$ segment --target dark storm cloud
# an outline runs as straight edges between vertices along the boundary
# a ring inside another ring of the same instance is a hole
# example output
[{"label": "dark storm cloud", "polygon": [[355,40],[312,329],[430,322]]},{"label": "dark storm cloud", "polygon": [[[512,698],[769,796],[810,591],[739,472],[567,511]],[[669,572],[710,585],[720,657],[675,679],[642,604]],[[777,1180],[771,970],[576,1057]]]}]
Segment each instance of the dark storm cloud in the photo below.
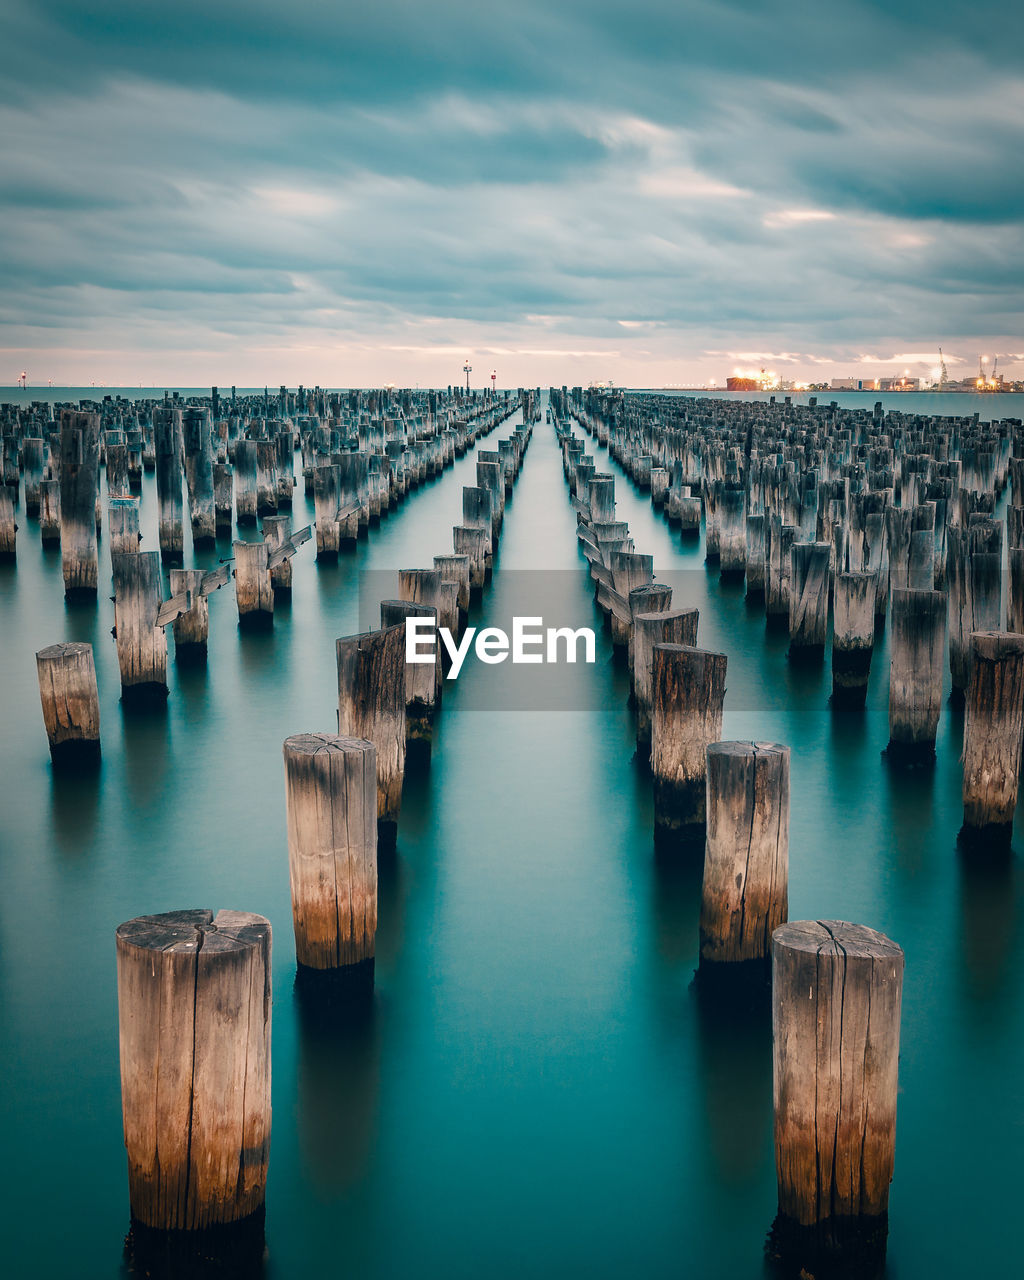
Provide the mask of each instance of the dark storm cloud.
[{"label": "dark storm cloud", "polygon": [[1020,68],[1021,6],[856,3],[574,0],[493,5],[457,0],[344,5],[308,0],[184,0],[171,7],[116,0],[0,0],[6,58],[0,66],[0,280],[6,348],[36,329],[73,334],[77,323],[113,345],[154,340],[158,324],[209,334],[357,334],[379,343],[416,325],[506,326],[605,339],[623,350],[736,349],[859,351],[876,338],[913,343],[1019,331],[1024,87]]}]

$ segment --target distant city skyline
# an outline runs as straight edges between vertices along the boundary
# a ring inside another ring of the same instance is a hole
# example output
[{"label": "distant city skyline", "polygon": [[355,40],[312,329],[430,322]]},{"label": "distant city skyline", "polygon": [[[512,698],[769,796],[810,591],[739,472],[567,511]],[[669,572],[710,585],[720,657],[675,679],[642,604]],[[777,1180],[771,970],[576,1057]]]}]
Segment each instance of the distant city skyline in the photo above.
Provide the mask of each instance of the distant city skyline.
[{"label": "distant city skyline", "polygon": [[1023,16],[1020,8],[984,1],[935,9],[918,0],[728,2],[525,0],[513,7],[445,0],[418,7],[387,0],[366,11],[296,0],[286,9],[261,0],[182,0],[170,14],[121,0],[76,7],[61,0],[0,0],[0,34],[11,53],[0,73],[0,383],[88,385],[458,384],[468,358],[474,385],[612,382],[624,386],[699,385],[767,367],[789,382],[902,372],[928,380],[941,345],[952,380],[969,375],[987,354],[1009,378],[1024,378],[1024,183],[1017,157],[1024,152]]}]

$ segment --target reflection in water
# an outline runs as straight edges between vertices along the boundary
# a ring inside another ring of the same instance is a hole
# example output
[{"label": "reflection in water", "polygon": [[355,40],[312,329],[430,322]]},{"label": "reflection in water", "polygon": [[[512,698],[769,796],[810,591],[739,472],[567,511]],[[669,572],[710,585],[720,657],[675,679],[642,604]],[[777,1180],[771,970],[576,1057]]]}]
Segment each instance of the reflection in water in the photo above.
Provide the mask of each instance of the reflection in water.
[{"label": "reflection in water", "polygon": [[1008,980],[1017,973],[1019,966],[1016,953],[1018,876],[1014,854],[1004,849],[988,854],[973,848],[957,850],[957,859],[960,881],[963,966],[963,980],[969,999],[966,1012],[977,1014],[977,1001],[987,1005],[1002,1004]]},{"label": "reflection in water", "polygon": [[286,655],[279,653],[277,649],[288,647],[281,644],[280,632],[282,628],[272,626],[265,629],[238,628],[238,649],[241,671],[246,681],[256,681],[275,673],[280,662],[284,661]]},{"label": "reflection in water", "polygon": [[307,984],[297,980],[294,989],[294,1014],[298,1021],[298,1056],[297,1079],[300,1142],[305,1159],[319,1188],[343,1193],[362,1180],[377,1138],[380,1083],[380,1043],[373,992],[353,992],[350,1000],[336,994],[329,999],[320,984]]},{"label": "reflection in water", "polygon": [[124,753],[123,769],[126,792],[134,808],[146,809],[158,805],[163,798],[165,778],[168,762],[170,724],[166,702],[137,707],[123,702],[120,704],[123,723]]},{"label": "reflection in water", "polygon": [[100,802],[100,790],[103,765],[101,757],[96,762],[74,768],[51,766],[50,824],[57,849],[64,854],[78,855],[88,851],[95,839]]},{"label": "reflection in water", "polygon": [[124,1242],[120,1270],[122,1280],[257,1280],[268,1280],[264,1214],[261,1210],[243,1222],[209,1229],[202,1232],[164,1232],[151,1230],[134,1222]]},{"label": "reflection in water", "polygon": [[884,753],[881,757],[881,795],[883,802],[880,819],[891,832],[895,864],[904,875],[910,877],[921,870],[925,861],[926,838],[934,824],[935,761],[927,761],[909,766],[898,758]]},{"label": "reflection in water", "polygon": [[703,857],[687,850],[683,855],[654,855],[654,873],[651,881],[653,938],[657,955],[662,965],[677,970],[682,965],[692,970],[696,965],[698,954],[700,905],[703,874]]},{"label": "reflection in water", "polygon": [[714,1163],[726,1185],[734,1188],[755,1184],[762,1175],[763,1154],[773,1125],[771,990],[767,982],[744,973],[734,974],[699,975],[690,988],[696,1011],[698,1073],[704,1122],[708,1126],[703,1158]]}]

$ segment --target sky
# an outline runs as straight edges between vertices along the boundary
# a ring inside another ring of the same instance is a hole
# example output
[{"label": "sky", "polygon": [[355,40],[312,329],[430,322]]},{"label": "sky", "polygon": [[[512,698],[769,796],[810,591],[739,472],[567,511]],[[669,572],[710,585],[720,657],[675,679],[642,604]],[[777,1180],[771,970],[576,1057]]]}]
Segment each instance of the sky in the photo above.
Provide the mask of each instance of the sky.
[{"label": "sky", "polygon": [[1024,378],[1024,7],[1018,3],[832,0],[377,0],[372,4],[282,0],[0,0],[0,351],[0,383],[71,385],[448,385],[471,363],[475,385],[611,382],[624,386],[694,385],[763,366],[791,379],[930,373],[941,345],[952,378],[974,372],[983,353]]}]

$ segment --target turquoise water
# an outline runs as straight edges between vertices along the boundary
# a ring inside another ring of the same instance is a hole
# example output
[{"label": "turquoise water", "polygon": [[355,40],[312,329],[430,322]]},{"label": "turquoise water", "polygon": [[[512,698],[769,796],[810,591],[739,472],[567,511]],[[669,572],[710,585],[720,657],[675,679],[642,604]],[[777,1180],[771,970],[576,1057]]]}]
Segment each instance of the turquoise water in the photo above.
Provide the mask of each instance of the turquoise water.
[{"label": "turquoise water", "polygon": [[[775,1213],[769,1028],[763,1013],[708,1007],[693,991],[701,867],[654,862],[649,787],[635,763],[626,674],[601,632],[592,680],[599,711],[459,710],[489,701],[475,684],[512,679],[511,667],[469,664],[445,698],[430,773],[406,787],[396,859],[381,867],[376,999],[371,1019],[329,1035],[304,1025],[294,998],[281,743],[290,733],[334,727],[334,637],[357,629],[360,570],[423,566],[450,546],[472,455],[404,504],[336,567],[316,566],[309,545],[296,558],[293,602],[268,635],[239,634],[230,588],[212,597],[209,669],[171,672],[166,714],[130,717],[121,710],[107,590],[96,607],[64,606],[58,554],[41,552],[36,525],[21,518],[18,566],[0,566],[0,867],[0,1003],[6,1088],[1,1093],[6,1273],[19,1277],[117,1277],[129,1211],[119,1103],[114,927],[129,916],[187,906],[238,907],[267,914],[274,925],[273,1128],[267,1210],[268,1276],[451,1277],[762,1276],[762,1241]],[[879,756],[887,741],[885,638],[880,638],[864,715],[830,713],[828,668],[792,669],[784,636],[766,635],[762,613],[717,579],[616,470],[619,511],[638,545],[701,611],[700,644],[729,653],[725,735],[786,741],[793,751],[790,916],[844,917],[883,929],[907,950],[901,1078],[888,1270],[898,1279],[1007,1273],[1018,1250],[1015,1228],[1024,1050],[1020,863],[982,867],[958,855],[960,719],[944,709],[935,770],[893,775]],[[509,505],[494,578],[476,617],[500,616],[528,568],[566,571],[566,609],[578,626],[599,625],[551,427],[538,425]],[[60,638],[92,640],[98,657],[104,758],[98,782],[52,778],[39,708],[33,652]],[[142,545],[156,547],[155,498],[147,475]],[[297,494],[296,527],[313,516]]]}]

